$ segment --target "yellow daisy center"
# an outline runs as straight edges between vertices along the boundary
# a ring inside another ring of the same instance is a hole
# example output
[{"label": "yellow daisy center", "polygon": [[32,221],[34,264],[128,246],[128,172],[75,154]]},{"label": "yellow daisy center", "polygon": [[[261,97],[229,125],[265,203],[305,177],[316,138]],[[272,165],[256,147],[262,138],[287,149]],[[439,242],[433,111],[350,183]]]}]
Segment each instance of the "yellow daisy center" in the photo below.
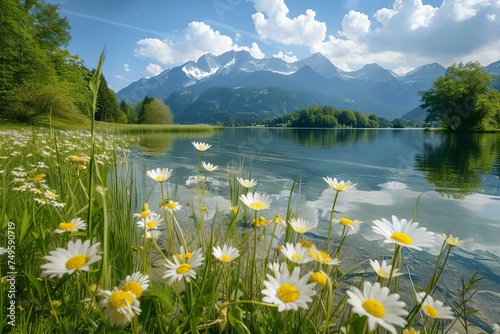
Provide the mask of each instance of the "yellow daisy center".
[{"label": "yellow daisy center", "polygon": [[185,263],[183,264],[182,264],[176,269],[176,273],[182,275],[188,272],[191,268],[189,264]]},{"label": "yellow daisy center", "polygon": [[220,258],[222,262],[227,262],[231,261],[231,257],[229,255],[225,254],[222,254]]},{"label": "yellow daisy center", "polygon": [[298,299],[299,295],[299,292],[297,288],[291,284],[285,283],[280,286],[277,291],[277,295],[279,299],[286,303],[293,302]]},{"label": "yellow daisy center", "polygon": [[123,291],[128,291],[132,292],[138,299],[141,295],[143,290],[142,285],[135,281],[131,281],[126,283],[125,283],[122,288]]},{"label": "yellow daisy center", "polygon": [[50,192],[46,194],[46,197],[50,199],[54,199],[56,196],[54,193]]},{"label": "yellow daisy center", "polygon": [[172,201],[168,203],[167,206],[167,207],[171,209],[175,209],[176,208],[178,204],[176,202],[172,202]]},{"label": "yellow daisy center", "polygon": [[413,242],[412,238],[407,234],[402,232],[396,232],[391,235],[391,237],[392,239],[398,242],[402,243],[406,245],[411,245]]},{"label": "yellow daisy center", "polygon": [[77,255],[73,256],[67,260],[66,264],[66,268],[69,270],[79,269],[80,268],[84,266],[87,262],[88,258],[87,256],[82,254],[83,255]]},{"label": "yellow daisy center", "polygon": [[433,318],[437,318],[439,316],[439,312],[433,306],[429,305],[428,305],[423,306],[423,307],[429,317]]},{"label": "yellow daisy center", "polygon": [[148,221],[146,224],[147,228],[150,229],[154,228],[157,224],[155,221]]},{"label": "yellow daisy center", "polygon": [[325,286],[327,282],[327,276],[324,274],[320,272],[318,272],[311,274],[311,275],[309,280],[317,283],[323,286]]},{"label": "yellow daisy center", "polygon": [[127,301],[128,303],[129,304],[133,304],[133,297],[130,292],[124,291],[114,291],[110,296],[108,300],[110,305],[114,308],[117,309],[127,306]]},{"label": "yellow daisy center", "polygon": [[308,248],[312,247],[313,243],[306,240],[300,240],[299,243],[300,243],[302,247],[307,248]]},{"label": "yellow daisy center", "polygon": [[265,208],[265,204],[260,202],[254,202],[250,203],[249,207],[254,210],[261,210]]},{"label": "yellow daisy center", "polygon": [[26,179],[29,181],[36,181],[38,182],[44,179],[46,175],[47,174],[39,174],[31,178]]},{"label": "yellow daisy center", "polygon": [[296,227],[295,229],[297,233],[301,233],[302,234],[306,232],[306,229],[303,227]]},{"label": "yellow daisy center", "polygon": [[150,215],[150,211],[142,211],[140,214],[140,215],[142,218],[146,218]]},{"label": "yellow daisy center", "polygon": [[353,225],[353,221],[348,218],[343,218],[345,217],[341,218],[340,219],[340,223],[344,225]]},{"label": "yellow daisy center", "polygon": [[59,228],[60,230],[69,231],[75,229],[76,225],[74,222],[72,222],[64,223],[64,222],[59,224]]},{"label": "yellow daisy center", "polygon": [[155,182],[156,181],[160,182],[163,181],[163,176],[159,175],[158,174],[155,178]]},{"label": "yellow daisy center", "polygon": [[323,251],[319,251],[321,258],[322,261],[328,262],[332,260],[330,256],[325,252]]},{"label": "yellow daisy center", "polygon": [[302,255],[300,254],[293,254],[292,256],[292,260],[295,261],[300,261],[302,257]]},{"label": "yellow daisy center", "polygon": [[384,278],[388,278],[389,274],[389,273],[381,269],[380,268],[377,272],[378,275]]},{"label": "yellow daisy center", "polygon": [[383,305],[378,301],[373,299],[365,299],[367,300],[363,301],[362,305],[366,312],[373,316],[378,318],[382,318],[385,314],[385,310]]}]

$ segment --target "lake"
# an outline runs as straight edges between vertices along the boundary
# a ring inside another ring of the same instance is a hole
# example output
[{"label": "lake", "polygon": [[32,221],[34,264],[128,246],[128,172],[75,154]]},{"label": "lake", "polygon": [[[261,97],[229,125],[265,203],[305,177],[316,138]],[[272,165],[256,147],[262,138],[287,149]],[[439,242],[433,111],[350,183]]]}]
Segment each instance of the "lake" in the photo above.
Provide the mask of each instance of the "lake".
[{"label": "lake", "polygon": [[[184,136],[163,134],[148,135],[141,138],[140,146],[133,149],[130,155],[143,174],[150,169],[160,167],[174,168],[171,181],[183,188],[190,176],[196,175],[197,153],[190,141],[203,141],[213,146],[202,154],[202,160],[219,166],[219,170],[209,174],[213,180],[210,195],[213,199],[213,206],[223,210],[229,206],[228,170],[241,170],[244,178],[252,178],[259,182],[257,191],[272,194],[273,202],[269,211],[263,213],[270,219],[277,213],[284,216],[290,189],[297,174],[299,179],[294,192],[294,205],[300,218],[319,222],[318,228],[311,237],[321,241],[326,238],[329,222],[329,214],[335,193],[321,178],[328,176],[357,183],[356,188],[340,194],[336,207],[339,215],[363,221],[358,231],[347,239],[347,255],[343,262],[347,265],[366,260],[386,257],[392,255],[377,239],[371,228],[374,219],[397,217],[412,219],[418,197],[417,222],[435,233],[450,233],[466,241],[463,245],[453,249],[447,270],[441,279],[442,294],[453,299],[462,276],[472,275],[476,270],[485,278],[470,305],[481,310],[474,317],[474,322],[485,329],[491,328],[492,322],[500,320],[500,312],[497,307],[500,295],[500,134],[452,134],[437,132],[425,132],[420,129],[284,129],[262,128],[228,128],[210,134]],[[417,252],[407,255],[416,257],[414,284],[426,285],[426,274],[432,274],[435,256],[425,252]],[[338,240],[340,231],[335,231],[334,240]],[[144,194],[145,200],[156,194]]]}]

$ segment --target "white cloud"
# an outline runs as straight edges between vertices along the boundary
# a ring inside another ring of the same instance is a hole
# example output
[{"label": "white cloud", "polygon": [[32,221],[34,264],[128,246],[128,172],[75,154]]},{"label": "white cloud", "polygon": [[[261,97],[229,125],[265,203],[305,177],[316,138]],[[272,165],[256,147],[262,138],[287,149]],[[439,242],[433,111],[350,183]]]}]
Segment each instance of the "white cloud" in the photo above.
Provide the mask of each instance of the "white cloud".
[{"label": "white cloud", "polygon": [[124,64],[124,68],[126,72],[130,72],[131,70],[129,66],[129,64]]},{"label": "white cloud", "polygon": [[297,61],[298,60],[296,56],[292,54],[290,55],[285,54],[281,51],[277,52],[279,53],[273,55],[274,58],[279,58],[287,62],[292,63]]},{"label": "white cloud", "polygon": [[252,16],[257,34],[262,38],[276,41],[290,45],[305,45],[313,52],[319,51],[320,46],[326,35],[326,24],[315,19],[316,14],[313,10],[309,9],[305,13],[293,18],[288,17],[288,9],[283,0],[253,0],[257,13],[253,14]]},{"label": "white cloud", "polygon": [[207,53],[212,53],[217,55],[232,50],[245,50],[252,54],[255,58],[263,58],[264,56],[257,43],[253,42],[251,47],[241,46],[234,43],[231,37],[222,34],[218,31],[213,30],[210,26],[203,22],[192,21],[188,26],[177,38],[173,39],[162,40],[155,38],[148,38],[140,40],[136,43],[140,46],[134,50],[136,57],[152,58],[163,64],[179,64],[190,60],[194,60]]},{"label": "white cloud", "polygon": [[155,76],[161,73],[163,70],[161,66],[157,64],[149,63],[146,68],[146,71],[147,73],[153,75],[151,76]]}]

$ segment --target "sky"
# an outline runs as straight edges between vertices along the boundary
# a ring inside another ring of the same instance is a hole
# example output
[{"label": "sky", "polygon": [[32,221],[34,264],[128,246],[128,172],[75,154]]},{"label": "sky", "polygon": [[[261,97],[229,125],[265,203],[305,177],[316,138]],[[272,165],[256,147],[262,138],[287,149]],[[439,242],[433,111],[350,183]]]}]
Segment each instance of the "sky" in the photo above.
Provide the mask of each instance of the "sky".
[{"label": "sky", "polygon": [[290,62],[303,59],[319,51],[337,67],[346,71],[357,70],[367,64],[376,63],[399,74],[403,74],[419,66],[436,62],[446,67],[459,62],[477,61],[484,66],[500,60],[500,0],[181,0],[48,0],[60,6],[59,15],[67,18],[71,27],[72,39],[67,48],[72,53],[80,56],[89,69],[95,68],[101,51],[105,50],[106,57],[103,72],[109,85],[117,91],[142,78],[154,76],[165,70],[198,58],[207,53],[220,54],[232,50],[246,50],[256,58],[278,57]]}]

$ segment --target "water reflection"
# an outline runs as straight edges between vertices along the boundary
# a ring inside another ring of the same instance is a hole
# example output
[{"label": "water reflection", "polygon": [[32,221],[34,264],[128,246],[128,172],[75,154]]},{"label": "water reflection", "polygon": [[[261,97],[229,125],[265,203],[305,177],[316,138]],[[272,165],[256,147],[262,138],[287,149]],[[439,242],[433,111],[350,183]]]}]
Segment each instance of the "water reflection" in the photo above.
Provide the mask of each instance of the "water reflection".
[{"label": "water reflection", "polygon": [[282,137],[282,138],[291,140],[303,146],[306,146],[310,148],[322,148],[334,146],[340,146],[349,145],[354,143],[367,142],[372,141],[378,136],[379,132],[372,129],[289,129],[287,132],[280,129],[275,132],[276,135]]},{"label": "water reflection", "polygon": [[499,158],[498,153],[499,146],[498,135],[494,134],[461,133],[457,134],[445,133],[435,133],[427,135],[435,137],[430,139],[439,139],[437,140],[424,140],[423,151],[415,157],[415,167],[419,170],[424,171],[427,181],[434,185],[436,191],[447,197],[455,199],[461,199],[475,192],[483,189],[485,181],[485,175],[490,173],[495,162]]},{"label": "water reflection", "polygon": [[183,133],[176,133],[162,132],[158,131],[158,132],[145,133],[141,133],[139,142],[140,146],[145,149],[144,154],[151,157],[157,156],[161,156],[167,153],[169,153],[176,140],[185,139],[199,138],[206,139],[212,137],[213,133],[209,132]]}]

